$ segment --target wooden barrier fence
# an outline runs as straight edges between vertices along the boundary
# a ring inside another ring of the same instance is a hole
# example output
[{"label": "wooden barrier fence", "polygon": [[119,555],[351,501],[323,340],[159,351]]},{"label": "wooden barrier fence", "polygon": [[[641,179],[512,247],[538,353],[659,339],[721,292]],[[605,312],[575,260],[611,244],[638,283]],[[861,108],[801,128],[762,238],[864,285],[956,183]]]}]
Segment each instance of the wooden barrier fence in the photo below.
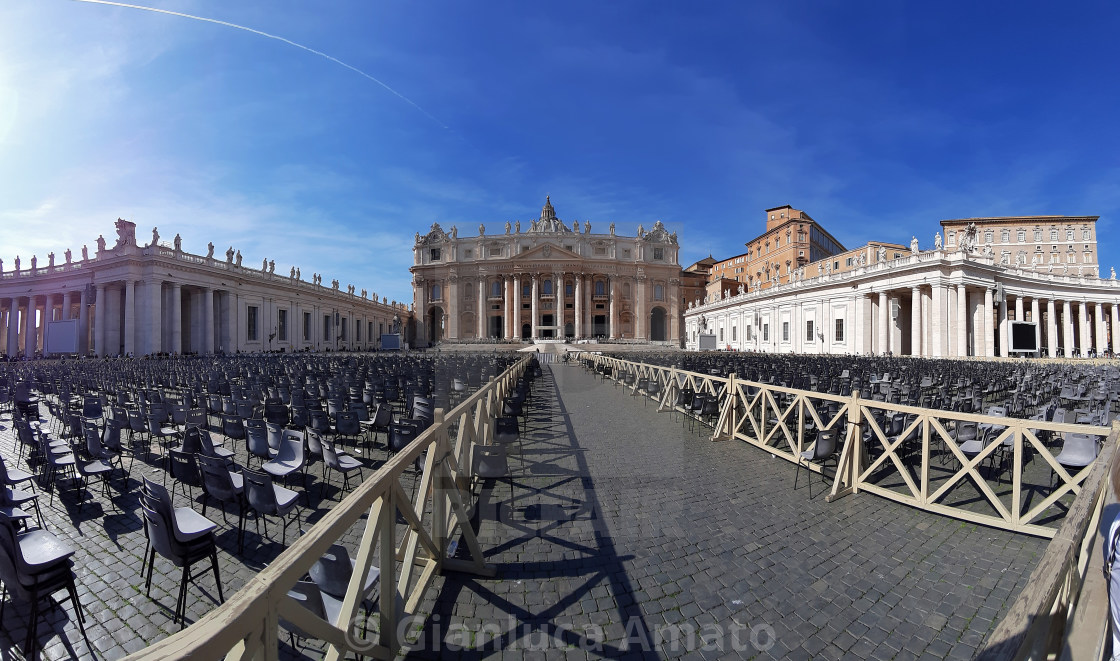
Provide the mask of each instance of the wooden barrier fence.
[{"label": "wooden barrier fence", "polygon": [[[1066,470],[1046,443],[1068,434],[1082,434],[1115,440],[1114,427],[1033,420],[929,409],[862,398],[857,389],[848,396],[801,390],[739,379],[733,374],[723,377],[640,363],[598,354],[583,353],[579,358],[640,394],[639,383],[655,381],[659,409],[694,415],[695,409],[682,407],[678,395],[686,389],[718,401],[718,416],[712,421],[712,440],[737,439],[820,474],[824,464],[800,458],[812,448],[819,430],[837,430],[839,454],[828,500],[863,491],[946,516],[1052,539],[1071,495],[1076,498],[1097,461],[1077,470]],[[965,453],[955,437],[962,423],[976,423],[978,430],[987,430],[979,450]],[[1025,480],[1027,464],[1033,460],[1038,466],[1029,480]],[[1036,479],[1050,470],[1050,482],[1044,489]],[[973,488],[976,494],[964,499],[956,492]],[[1005,473],[1011,491],[999,493]],[[981,473],[985,462],[992,465],[986,476]],[[894,420],[901,420],[901,426],[889,427]]]},{"label": "wooden barrier fence", "polygon": [[[186,629],[126,658],[134,660],[203,659],[277,659],[281,618],[327,644],[326,660],[335,661],[349,653],[391,660],[401,647],[398,624],[414,613],[436,574],[449,569],[493,577],[495,569],[486,564],[469,519],[473,509],[471,451],[472,445],[489,442],[495,418],[501,415],[503,402],[532,359],[527,355],[447,413],[437,409],[434,423],[404,450],[398,453],[224,603]],[[297,581],[367,513],[355,567],[339,617],[334,623],[319,618],[286,594]],[[368,640],[352,625],[362,601],[367,574],[375,562],[381,571],[377,634]],[[425,463],[414,502],[402,487],[400,477],[422,455]],[[449,557],[449,545],[457,528],[468,549],[469,560]],[[398,512],[408,525],[399,539],[396,523]]]}]

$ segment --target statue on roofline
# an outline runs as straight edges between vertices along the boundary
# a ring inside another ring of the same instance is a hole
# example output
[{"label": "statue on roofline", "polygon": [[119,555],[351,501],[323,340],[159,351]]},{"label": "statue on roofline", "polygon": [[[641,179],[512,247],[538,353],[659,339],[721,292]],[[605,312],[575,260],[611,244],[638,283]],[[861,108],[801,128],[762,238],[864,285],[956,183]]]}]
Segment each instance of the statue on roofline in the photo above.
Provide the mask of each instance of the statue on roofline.
[{"label": "statue on roofline", "polygon": [[215,247],[213,243],[214,242],[209,242],[208,245],[208,251],[206,257],[209,259],[213,258],[214,251]]},{"label": "statue on roofline", "polygon": [[82,245],[82,257],[83,261],[88,260],[88,249],[86,245]]},{"label": "statue on roofline", "polygon": [[71,264],[72,262],[72,253],[70,249],[69,248],[65,251],[64,255],[65,263],[67,264]]}]

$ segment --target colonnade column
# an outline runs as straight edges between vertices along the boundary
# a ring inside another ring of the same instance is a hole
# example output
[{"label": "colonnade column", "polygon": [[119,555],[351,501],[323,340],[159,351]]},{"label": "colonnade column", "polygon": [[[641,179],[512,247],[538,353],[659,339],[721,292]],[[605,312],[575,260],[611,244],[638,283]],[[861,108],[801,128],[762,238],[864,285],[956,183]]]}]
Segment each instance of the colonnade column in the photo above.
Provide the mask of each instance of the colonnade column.
[{"label": "colonnade column", "polygon": [[10,301],[8,317],[6,354],[9,358],[18,356],[18,341],[19,299],[13,296]]},{"label": "colonnade column", "polygon": [[36,301],[37,297],[32,295],[28,297],[27,312],[25,316],[25,327],[24,334],[25,348],[24,353],[25,357],[30,358],[34,357],[36,341],[35,313],[37,304]]},{"label": "colonnade column", "polygon": [[171,286],[171,317],[170,322],[172,327],[169,336],[171,344],[168,351],[174,354],[182,354],[182,293],[181,284],[177,282],[173,282]]},{"label": "colonnade column", "polygon": [[889,336],[888,327],[889,323],[888,302],[887,292],[883,291],[878,293],[878,332],[877,345],[874,352],[880,355],[885,355],[889,348]]},{"label": "colonnade column", "polygon": [[564,276],[562,272],[555,272],[552,274],[553,282],[553,290],[554,294],[553,301],[554,308],[553,321],[554,327],[553,334],[553,338],[557,338],[562,337],[564,328],[564,297],[563,280]]},{"label": "colonnade column", "polygon": [[1111,306],[1111,322],[1112,348],[1114,354],[1120,355],[1120,305],[1114,302]]},{"label": "colonnade column", "polygon": [[1073,335],[1074,331],[1073,324],[1071,306],[1069,300],[1063,300],[1062,305],[1063,335],[1064,354],[1067,358],[1072,355],[1074,343],[1073,342]]},{"label": "colonnade column", "polygon": [[94,343],[95,355],[99,356],[103,356],[107,355],[105,346],[106,342],[106,335],[108,320],[107,308],[106,287],[104,284],[98,284],[95,291],[94,312]]},{"label": "colonnade column", "polygon": [[920,287],[914,285],[911,290],[912,299],[911,304],[911,356],[922,356],[921,343],[922,339],[921,326],[922,317],[921,312],[922,296]]},{"label": "colonnade column", "polygon": [[1096,303],[1095,321],[1096,335],[1094,345],[1097,355],[1102,355],[1107,351],[1108,345],[1106,334],[1106,328],[1103,303]]},{"label": "colonnade column", "polygon": [[968,334],[967,298],[965,285],[962,283],[957,285],[957,355],[963,357],[968,356],[968,348],[967,344]]},{"label": "colonnade column", "polygon": [[945,292],[943,286],[936,282],[932,285],[931,298],[930,330],[931,334],[931,356],[936,357],[941,357],[945,355],[946,349],[945,344],[946,330],[948,326],[944,319]]},{"label": "colonnade column", "polygon": [[583,288],[581,285],[583,278],[583,274],[577,273],[574,276],[573,292],[574,296],[574,333],[576,338],[580,338],[584,335],[583,326]]},{"label": "colonnade column", "polygon": [[539,333],[538,326],[539,321],[538,306],[538,302],[540,291],[540,275],[535,273],[531,275],[532,280],[531,299],[531,339],[536,339]]},{"label": "colonnade column", "polygon": [[84,287],[79,291],[79,311],[78,315],[79,325],[78,351],[81,356],[87,355],[89,351],[89,324],[88,309],[89,305],[88,296],[88,288]]},{"label": "colonnade column", "polygon": [[1031,298],[1031,322],[1035,324],[1035,345],[1037,349],[1041,350],[1041,327],[1039,318],[1040,316],[1040,306],[1038,297]]},{"label": "colonnade column", "polygon": [[1078,348],[1082,356],[1086,356],[1091,345],[1090,330],[1088,320],[1088,303],[1081,300],[1078,304],[1078,326],[1080,342]]},{"label": "colonnade column", "polygon": [[983,310],[985,334],[983,355],[990,357],[995,356],[995,336],[993,320],[993,290],[989,287],[985,287],[984,306]]},{"label": "colonnade column", "polygon": [[[208,287],[203,289],[201,321],[202,319],[202,352],[211,355],[214,351],[215,326],[214,321],[214,290]],[[302,319],[298,309],[293,305],[293,314],[291,340],[295,346],[302,346]]]},{"label": "colonnade column", "polygon": [[521,281],[519,273],[513,276],[513,286],[514,290],[513,299],[513,312],[512,316],[513,330],[513,339],[521,339],[521,324],[520,320],[521,312]]},{"label": "colonnade column", "polygon": [[1056,356],[1058,342],[1057,335],[1057,323],[1055,305],[1054,299],[1047,299],[1047,306],[1046,310],[1047,320],[1047,345],[1049,357]]},{"label": "colonnade column", "polygon": [[70,291],[63,292],[61,319],[63,320],[67,320],[71,319],[72,295]]},{"label": "colonnade column", "polygon": [[1004,299],[1000,301],[998,325],[998,329],[1000,344],[1000,356],[1005,357],[1009,357],[1009,348],[1007,328],[1008,314],[1007,303],[1005,294]]},{"label": "colonnade column", "polygon": [[124,324],[122,331],[124,338],[124,353],[127,355],[134,355],[136,350],[134,342],[135,334],[135,309],[136,305],[135,290],[135,281],[131,280],[125,281],[124,300]]}]

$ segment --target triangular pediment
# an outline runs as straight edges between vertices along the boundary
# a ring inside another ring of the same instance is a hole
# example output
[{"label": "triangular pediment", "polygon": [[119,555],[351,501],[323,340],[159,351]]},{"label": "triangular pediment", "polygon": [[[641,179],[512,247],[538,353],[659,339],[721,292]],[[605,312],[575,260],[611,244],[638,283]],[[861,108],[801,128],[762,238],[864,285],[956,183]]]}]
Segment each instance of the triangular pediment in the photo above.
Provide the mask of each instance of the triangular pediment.
[{"label": "triangular pediment", "polygon": [[522,252],[514,257],[514,261],[561,261],[581,258],[577,253],[570,251],[559,245],[548,243],[535,246]]}]

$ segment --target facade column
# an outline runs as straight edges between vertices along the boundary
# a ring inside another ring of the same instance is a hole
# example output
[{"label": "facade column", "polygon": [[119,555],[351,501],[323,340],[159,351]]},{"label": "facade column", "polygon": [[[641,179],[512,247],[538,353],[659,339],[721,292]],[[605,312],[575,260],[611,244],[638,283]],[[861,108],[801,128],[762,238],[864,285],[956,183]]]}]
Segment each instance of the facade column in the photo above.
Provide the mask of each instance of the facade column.
[{"label": "facade column", "polygon": [[135,285],[135,281],[130,279],[125,282],[124,303],[124,327],[122,330],[124,337],[124,351],[126,355],[134,355],[136,351],[135,341],[136,333],[136,319],[135,310],[136,306]]},{"label": "facade column", "polygon": [[584,308],[582,299],[583,289],[581,285],[583,278],[583,274],[578,272],[573,275],[574,282],[573,286],[574,304],[574,333],[576,338],[582,338],[584,333],[583,322],[583,312]]},{"label": "facade column", "polygon": [[1104,307],[1103,303],[1096,303],[1095,318],[1095,323],[1096,335],[1094,339],[1094,347],[1098,356],[1102,355],[1108,350],[1108,345],[1105,327],[1105,322]]},{"label": "facade column", "polygon": [[162,281],[150,281],[145,285],[148,289],[147,296],[147,313],[149,326],[145,353],[154,354],[163,351],[163,304]]},{"label": "facade column", "polygon": [[477,330],[477,338],[481,340],[486,337],[486,312],[487,306],[486,277],[480,274],[478,284],[478,302],[476,330]]},{"label": "facade column", "polygon": [[1064,300],[1062,304],[1063,337],[1064,353],[1066,357],[1072,356],[1074,345],[1074,331],[1071,306],[1070,301]]},{"label": "facade column", "polygon": [[37,303],[37,297],[31,294],[28,298],[27,312],[25,322],[25,349],[24,354],[26,358],[33,358],[35,353],[37,336],[35,322]]},{"label": "facade column", "polygon": [[1046,314],[1047,318],[1047,348],[1049,357],[1053,357],[1056,355],[1058,342],[1057,337],[1057,323],[1055,306],[1055,302],[1051,297],[1047,302]]},{"label": "facade column", "polygon": [[78,315],[79,325],[79,336],[78,347],[79,355],[84,356],[88,354],[89,350],[89,322],[88,311],[89,303],[87,295],[88,288],[83,287],[79,293],[79,311]]},{"label": "facade column", "polygon": [[635,280],[635,285],[633,293],[635,304],[635,331],[634,335],[636,340],[649,341],[649,334],[647,330],[647,324],[645,307],[646,299],[646,287],[647,279],[645,275],[639,275]]},{"label": "facade column", "polygon": [[1082,357],[1087,356],[1091,344],[1090,329],[1088,319],[1088,303],[1084,301],[1078,301],[1078,316],[1079,344],[1078,348]]},{"label": "facade column", "polygon": [[1040,312],[1040,307],[1039,300],[1036,296],[1031,299],[1031,320],[1035,325],[1035,334],[1036,346],[1039,350],[1039,355],[1041,355],[1041,335]]},{"label": "facade column", "polygon": [[553,333],[553,338],[557,339],[563,336],[564,324],[564,303],[563,272],[554,272],[552,276],[554,296],[553,301],[554,308],[553,323],[555,327]]},{"label": "facade column", "polygon": [[513,287],[514,291],[512,299],[513,307],[512,321],[513,325],[513,333],[512,337],[515,339],[521,339],[521,314],[522,302],[521,279],[519,274],[513,275]]},{"label": "facade column", "polygon": [[1015,301],[1015,321],[1024,321],[1024,305],[1023,296],[1016,296]]},{"label": "facade column", "polygon": [[957,355],[961,357],[967,357],[968,353],[968,327],[967,298],[965,285],[962,283],[957,285]]},{"label": "facade column", "polygon": [[540,278],[539,274],[535,273],[531,275],[531,321],[530,325],[531,329],[531,337],[526,339],[531,339],[535,340],[538,336],[539,332],[538,327],[539,318],[538,309],[538,303],[540,292]]},{"label": "facade column", "polygon": [[983,356],[992,357],[995,355],[995,332],[993,320],[993,289],[985,286],[983,315],[984,321],[984,337]]},{"label": "facade column", "polygon": [[889,341],[889,312],[888,295],[886,291],[880,291],[878,294],[878,313],[877,346],[874,347],[874,352],[879,355],[885,355],[890,346]]},{"label": "facade column", "polygon": [[[864,320],[867,297],[861,293],[856,293],[854,296],[853,312],[849,319],[846,329],[849,333],[852,333],[852,341],[854,345],[852,353],[859,355],[865,355],[869,353],[866,349],[866,344],[865,335],[869,334],[869,329]],[[753,332],[757,334],[761,329],[755,328]],[[848,343],[850,347],[853,344]]]},{"label": "facade column", "polygon": [[72,293],[69,291],[63,292],[61,320],[68,320],[72,318],[71,312],[72,306]]},{"label": "facade column", "polygon": [[[237,325],[237,313],[236,294],[231,290],[226,290],[223,295],[226,319],[226,330],[223,342],[223,348],[225,352],[231,354],[236,353],[238,340]],[[313,320],[312,327],[315,332],[315,337],[319,338],[321,331],[320,325],[322,321],[317,314]],[[316,341],[316,349],[319,349],[318,343]]]},{"label": "facade column", "polygon": [[1009,348],[1007,328],[1008,314],[1006,293],[1004,299],[1000,301],[998,327],[1000,350],[1000,356],[1005,357],[1009,357]]},{"label": "facade column", "polygon": [[911,356],[922,356],[922,351],[921,345],[922,339],[922,317],[921,312],[922,298],[921,289],[917,286],[913,286],[911,290],[912,299],[911,310]]},{"label": "facade column", "polygon": [[955,286],[950,285],[946,285],[945,290],[946,294],[945,301],[945,330],[947,351],[944,355],[947,357],[957,357],[957,335],[955,331],[956,325],[956,318],[957,307],[956,303],[957,291]]},{"label": "facade column", "polygon": [[458,275],[449,275],[447,282],[447,293],[448,297],[447,302],[448,317],[447,324],[447,333],[448,339],[460,340],[459,327],[459,302],[458,279]]},{"label": "facade column", "polygon": [[609,310],[609,339],[616,339],[620,337],[618,330],[619,323],[618,322],[618,276],[610,276],[608,280]]},{"label": "facade column", "polygon": [[[201,322],[202,326],[202,351],[207,354],[214,353],[215,324],[214,319],[214,289],[207,287],[203,291]],[[297,310],[292,325],[296,332],[295,337],[302,341],[302,319]]]},{"label": "facade column", "polygon": [[170,319],[171,327],[169,335],[171,346],[167,349],[174,354],[181,354],[183,345],[182,340],[182,293],[181,284],[177,282],[171,284],[171,311]]}]

